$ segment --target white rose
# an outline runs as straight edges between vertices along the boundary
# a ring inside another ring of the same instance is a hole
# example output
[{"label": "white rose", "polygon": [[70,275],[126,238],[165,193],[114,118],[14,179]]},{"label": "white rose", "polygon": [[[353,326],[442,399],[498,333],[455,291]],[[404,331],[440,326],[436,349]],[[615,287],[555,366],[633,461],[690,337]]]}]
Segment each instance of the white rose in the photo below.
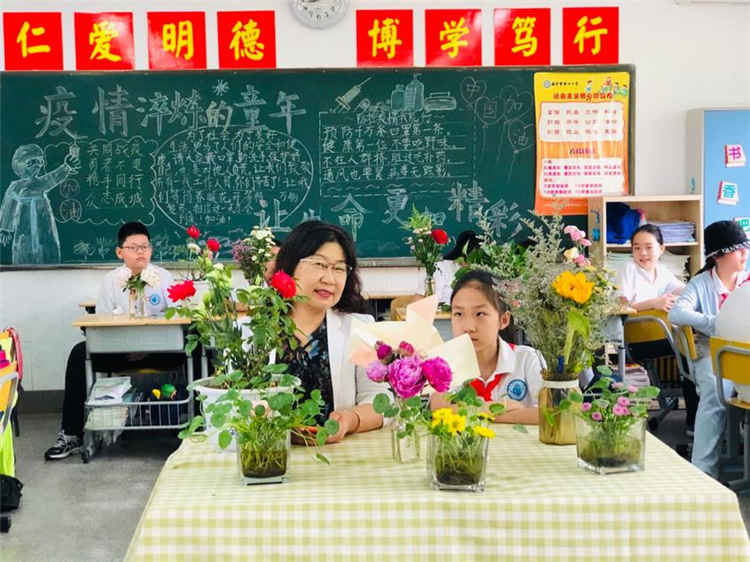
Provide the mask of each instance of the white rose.
[{"label": "white rose", "polygon": [[201,252],[201,247],[194,243],[188,243],[187,246],[190,252],[196,254],[200,254]]},{"label": "white rose", "polygon": [[123,267],[118,273],[116,277],[115,282],[116,286],[121,289],[124,289],[128,281],[132,275],[132,271],[127,267]]},{"label": "white rose", "polygon": [[141,273],[141,279],[147,284],[152,287],[153,287],[159,284],[160,278],[156,270],[149,264]]}]

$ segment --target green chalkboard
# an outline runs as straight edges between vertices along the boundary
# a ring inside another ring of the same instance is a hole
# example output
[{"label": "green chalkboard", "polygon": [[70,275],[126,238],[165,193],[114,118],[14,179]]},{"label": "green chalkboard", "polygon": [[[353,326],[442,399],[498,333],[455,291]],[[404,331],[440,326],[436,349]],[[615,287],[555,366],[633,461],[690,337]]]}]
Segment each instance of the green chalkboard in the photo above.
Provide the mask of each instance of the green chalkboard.
[{"label": "green chalkboard", "polygon": [[114,262],[114,235],[123,221],[140,220],[150,226],[157,261],[174,261],[184,240],[184,229],[193,224],[225,243],[243,237],[253,225],[264,223],[282,236],[299,222],[317,217],[343,226],[355,236],[360,257],[407,256],[406,233],[399,228],[414,205],[433,214],[435,221],[454,234],[475,226],[480,213],[486,214],[501,240],[521,235],[520,221],[533,207],[535,178],[533,76],[536,70],[581,70],[549,67],[520,69],[395,69],[86,73],[0,73],[0,264],[22,266]]}]

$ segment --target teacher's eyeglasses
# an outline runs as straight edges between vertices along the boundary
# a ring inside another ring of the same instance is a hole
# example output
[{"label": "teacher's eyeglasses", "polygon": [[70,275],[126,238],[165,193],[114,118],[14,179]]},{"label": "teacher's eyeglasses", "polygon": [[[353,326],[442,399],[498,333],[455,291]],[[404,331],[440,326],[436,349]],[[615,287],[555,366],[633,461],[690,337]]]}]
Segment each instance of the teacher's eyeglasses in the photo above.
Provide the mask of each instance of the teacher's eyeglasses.
[{"label": "teacher's eyeglasses", "polygon": [[310,265],[316,273],[325,274],[329,268],[332,272],[333,276],[339,278],[346,278],[352,270],[351,266],[345,263],[339,263],[331,264],[324,260],[319,258],[303,258],[299,261]]}]

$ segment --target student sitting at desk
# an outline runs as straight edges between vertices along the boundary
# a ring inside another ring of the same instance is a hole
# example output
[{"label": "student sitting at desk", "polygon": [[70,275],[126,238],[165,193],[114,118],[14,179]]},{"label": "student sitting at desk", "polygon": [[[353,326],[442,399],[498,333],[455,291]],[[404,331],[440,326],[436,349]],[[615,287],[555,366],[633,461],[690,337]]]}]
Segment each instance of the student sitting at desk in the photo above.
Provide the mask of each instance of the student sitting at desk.
[{"label": "student sitting at desk", "polygon": [[[695,381],[700,399],[695,421],[695,434],[691,463],[713,477],[717,479],[720,452],[726,423],[726,409],[718,399],[717,382],[713,372],[712,360],[709,348],[709,338],[713,335],[719,310],[730,293],[746,282],[750,281],[750,274],[745,269],[750,248],[750,241],[737,222],[730,220],[716,221],[704,229],[704,249],[706,260],[704,267],[690,281],[670,312],[668,318],[671,323],[691,327],[695,330],[696,358],[694,362]],[[735,393],[731,381],[724,380],[724,395],[730,397]]]},{"label": "student sitting at desk", "polygon": [[[541,374],[542,364],[538,353],[531,347],[515,344],[511,313],[495,287],[496,280],[488,271],[472,270],[463,275],[456,284],[451,297],[451,320],[454,338],[469,333],[477,356],[481,377],[471,382],[478,395],[488,402],[500,402],[506,406],[506,412],[497,416],[494,422],[507,423],[538,424],[538,407],[537,396],[541,387]],[[435,410],[447,406],[444,394],[434,393],[430,401],[431,409]]]},{"label": "student sitting at desk", "polygon": [[652,309],[669,311],[686,284],[679,280],[663,265],[659,263],[659,258],[665,253],[665,247],[661,231],[657,226],[650,224],[645,224],[636,229],[631,238],[633,261],[629,262],[617,275],[616,282],[621,303],[638,311]]},{"label": "student sitting at desk", "polygon": [[[434,276],[435,282],[435,292],[438,296],[438,302],[441,304],[449,303],[451,297],[452,287],[456,273],[465,264],[466,256],[479,247],[479,240],[476,233],[471,230],[466,230],[459,235],[453,248],[450,252],[445,255],[443,260],[439,262]],[[416,295],[413,300],[418,300],[424,297],[424,290],[426,279],[426,274],[420,269],[420,278],[417,285]]]},{"label": "student sitting at desk", "polygon": [[347,360],[346,353],[352,318],[367,322],[375,321],[370,315],[356,314],[364,307],[354,245],[348,233],[336,226],[319,221],[307,221],[297,226],[285,240],[276,260],[276,271],[290,272],[298,285],[298,294],[307,298],[303,301],[295,303],[292,314],[300,344],[296,350],[287,350],[279,361],[289,365],[289,372],[300,379],[307,395],[313,390],[320,389],[324,403],[322,424],[326,418],[337,420],[341,430],[327,442],[340,442],[346,435],[378,429],[383,426],[383,418],[373,410],[372,402],[376,394],[383,391],[383,386],[373,382],[358,368]]},{"label": "student sitting at desk", "polygon": [[[130,222],[123,225],[118,232],[116,255],[124,264],[108,273],[102,281],[96,307],[97,314],[111,314],[118,310],[126,314],[129,310],[129,296],[118,283],[123,277],[142,272],[145,268],[153,268],[159,277],[159,284],[153,287],[147,285],[145,290],[146,300],[146,315],[162,314],[172,304],[167,295],[167,288],[174,282],[171,274],[166,270],[150,263],[152,251],[148,229],[139,222]],[[87,395],[85,371],[86,344],[82,341],[72,349],[67,362],[61,431],[55,444],[45,452],[45,459],[50,460],[62,459],[81,451],[84,426],[85,403]],[[173,355],[133,356],[125,354],[109,354],[92,357],[94,372],[111,372],[135,369],[148,366],[153,368],[183,366],[185,360],[184,355]]]}]

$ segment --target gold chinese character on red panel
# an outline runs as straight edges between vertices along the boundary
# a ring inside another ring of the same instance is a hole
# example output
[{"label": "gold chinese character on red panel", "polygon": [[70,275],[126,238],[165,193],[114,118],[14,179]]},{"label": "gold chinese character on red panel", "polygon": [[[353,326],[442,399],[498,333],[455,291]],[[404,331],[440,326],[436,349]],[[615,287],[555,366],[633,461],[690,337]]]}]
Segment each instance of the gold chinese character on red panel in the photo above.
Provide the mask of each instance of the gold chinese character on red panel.
[{"label": "gold chinese character on red panel", "polygon": [[427,66],[481,66],[481,10],[475,9],[467,10],[425,10],[425,38],[426,60]]},{"label": "gold chinese character on red panel", "polygon": [[357,66],[413,66],[413,14],[411,10],[358,10],[357,15]]},{"label": "gold chinese character on red panel", "polygon": [[149,69],[206,69],[206,41],[204,12],[148,12],[148,32]]},{"label": "gold chinese character on red panel", "polygon": [[550,8],[503,9],[494,10],[495,54],[495,66],[534,66],[550,64]]},{"label": "gold chinese character on red panel", "polygon": [[583,8],[563,8],[563,64],[616,64],[619,60],[619,7],[602,7],[592,6]]},{"label": "gold chinese character on red panel", "polygon": [[273,11],[245,11],[241,12],[221,12],[217,13],[219,52],[219,68],[276,68],[276,60],[275,16]]},{"label": "gold chinese character on red panel", "polygon": [[132,13],[75,13],[75,28],[76,68],[80,70],[129,70],[134,68],[134,49]]},{"label": "gold chinese character on red panel", "polygon": [[61,13],[33,13],[5,12],[3,16],[5,66],[6,70],[63,70],[63,55]]}]

